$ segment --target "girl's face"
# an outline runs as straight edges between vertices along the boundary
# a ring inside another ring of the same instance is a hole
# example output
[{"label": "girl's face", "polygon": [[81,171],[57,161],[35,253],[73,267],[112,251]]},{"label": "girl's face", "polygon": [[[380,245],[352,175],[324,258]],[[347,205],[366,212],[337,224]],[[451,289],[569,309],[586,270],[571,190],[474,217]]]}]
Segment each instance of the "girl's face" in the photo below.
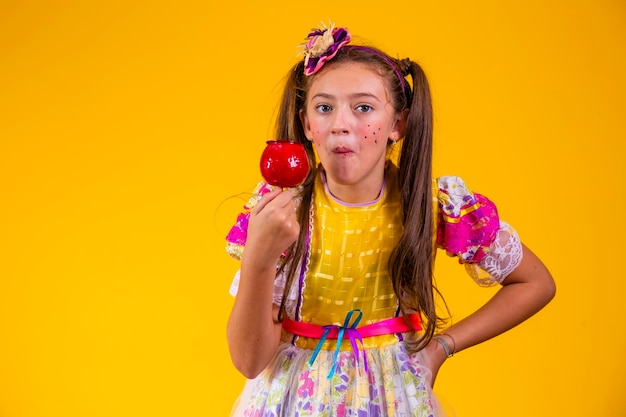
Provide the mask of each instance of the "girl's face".
[{"label": "girl's face", "polygon": [[308,92],[305,108],[301,115],[305,133],[308,139],[312,141],[326,173],[329,189],[334,196],[348,203],[360,203],[374,200],[379,196],[383,182],[388,140],[396,140],[401,139],[405,118],[395,112],[383,78],[368,66],[361,63],[344,63],[330,66],[316,75]]}]

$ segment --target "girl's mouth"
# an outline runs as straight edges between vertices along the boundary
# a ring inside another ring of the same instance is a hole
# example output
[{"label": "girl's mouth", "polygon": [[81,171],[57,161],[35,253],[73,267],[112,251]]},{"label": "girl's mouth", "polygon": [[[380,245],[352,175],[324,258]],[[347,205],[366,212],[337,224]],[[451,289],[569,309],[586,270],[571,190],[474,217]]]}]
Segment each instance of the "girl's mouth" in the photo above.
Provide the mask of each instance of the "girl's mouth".
[{"label": "girl's mouth", "polygon": [[333,150],[334,153],[339,155],[342,156],[346,156],[353,153],[352,150],[346,147],[338,147]]}]

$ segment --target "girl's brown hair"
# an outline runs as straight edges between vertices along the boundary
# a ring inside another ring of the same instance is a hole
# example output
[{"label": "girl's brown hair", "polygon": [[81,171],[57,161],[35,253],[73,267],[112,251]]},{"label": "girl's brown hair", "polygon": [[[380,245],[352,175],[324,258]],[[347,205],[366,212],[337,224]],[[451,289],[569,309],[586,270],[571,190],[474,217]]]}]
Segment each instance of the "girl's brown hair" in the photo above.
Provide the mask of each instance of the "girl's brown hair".
[{"label": "girl's brown hair", "polygon": [[[388,267],[402,313],[419,312],[425,325],[424,334],[413,347],[418,350],[424,347],[431,339],[441,321],[436,312],[435,299],[436,288],[433,279],[434,248],[433,243],[434,229],[432,183],[432,106],[428,81],[421,67],[416,63],[407,59],[399,61],[374,48],[348,45],[343,47],[332,60],[326,63],[325,68],[348,63],[363,63],[373,69],[384,79],[396,113],[400,113],[408,109],[405,132],[401,145],[398,170],[404,232],[391,255]],[[276,138],[292,140],[304,144],[312,168],[317,166],[313,145],[305,136],[299,112],[305,109],[307,92],[316,75],[304,76],[304,65],[301,61],[291,69],[288,75],[276,123]],[[314,181],[317,171],[313,168],[302,187],[298,217],[301,227],[299,239],[290,249],[287,255],[287,261],[281,268],[290,263],[294,266],[288,269],[284,296],[280,307],[279,320],[284,317],[287,294],[300,270],[298,263],[305,255],[307,240],[309,213],[311,207]],[[405,76],[411,76],[412,86],[406,81]]]}]

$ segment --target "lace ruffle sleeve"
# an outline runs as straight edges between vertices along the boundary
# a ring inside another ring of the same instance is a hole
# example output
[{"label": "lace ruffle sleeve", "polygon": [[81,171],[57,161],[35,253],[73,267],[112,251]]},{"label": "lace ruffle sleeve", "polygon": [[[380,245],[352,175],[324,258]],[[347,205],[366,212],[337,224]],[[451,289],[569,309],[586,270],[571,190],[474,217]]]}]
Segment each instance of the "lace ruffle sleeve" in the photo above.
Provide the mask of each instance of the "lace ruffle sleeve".
[{"label": "lace ruffle sleeve", "polygon": [[492,244],[490,250],[478,264],[465,264],[465,268],[468,274],[481,286],[492,286],[503,281],[520,263],[522,259],[522,247],[521,242],[517,233],[510,225],[503,221],[500,221],[500,228],[496,238]]},{"label": "lace ruffle sleeve", "polygon": [[439,207],[437,221],[437,231],[436,242],[438,247],[446,251],[447,255],[457,257],[460,263],[464,264],[469,275],[481,286],[489,286],[501,282],[514,269],[518,266],[521,259],[521,243],[514,229],[505,222],[500,221],[495,204],[485,197],[477,193],[472,192],[459,177],[446,176],[437,179],[438,191],[437,195]]}]

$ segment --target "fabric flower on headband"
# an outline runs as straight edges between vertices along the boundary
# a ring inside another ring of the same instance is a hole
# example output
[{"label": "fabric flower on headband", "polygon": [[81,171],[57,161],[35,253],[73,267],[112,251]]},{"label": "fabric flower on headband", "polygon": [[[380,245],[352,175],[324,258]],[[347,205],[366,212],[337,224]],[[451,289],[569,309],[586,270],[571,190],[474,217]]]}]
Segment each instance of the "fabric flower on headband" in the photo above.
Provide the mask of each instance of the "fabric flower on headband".
[{"label": "fabric flower on headband", "polygon": [[322,23],[323,28],[313,30],[307,37],[308,41],[303,45],[304,63],[304,75],[309,76],[314,74],[321,69],[325,62],[331,59],[336,55],[340,48],[350,42],[351,36],[346,28],[336,28],[332,22],[328,28]]}]

